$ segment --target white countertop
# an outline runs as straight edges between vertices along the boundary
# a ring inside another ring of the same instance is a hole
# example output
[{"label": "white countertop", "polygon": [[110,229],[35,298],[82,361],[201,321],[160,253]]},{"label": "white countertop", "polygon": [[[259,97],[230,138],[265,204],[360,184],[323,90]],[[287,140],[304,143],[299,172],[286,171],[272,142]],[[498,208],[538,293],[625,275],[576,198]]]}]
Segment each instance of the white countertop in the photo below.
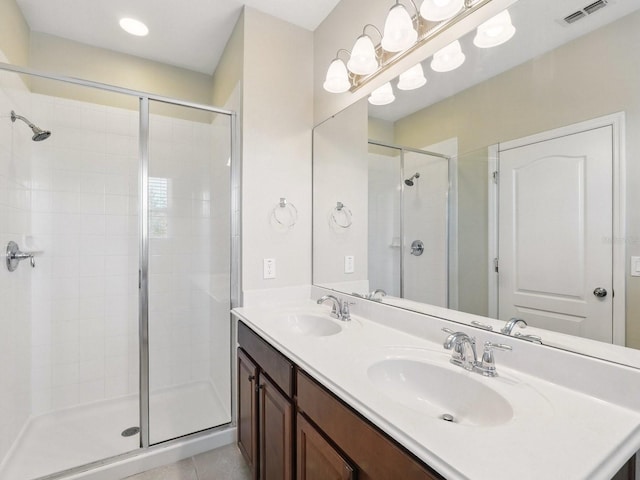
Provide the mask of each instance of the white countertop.
[{"label": "white countertop", "polygon": [[[286,314],[310,313],[328,316],[329,308],[307,300],[276,307],[247,307],[235,309],[234,313],[257,333],[336,395],[363,415],[447,479],[492,480],[560,479],[565,480],[609,480],[635,451],[640,448],[640,413],[636,411],[507,367],[500,361],[512,352],[495,352],[498,377],[490,379],[449,364],[450,354],[438,343],[353,315],[351,323],[337,322],[344,329],[339,334],[321,337],[309,336],[295,332],[286,325]],[[388,358],[424,359],[443,368],[451,370],[452,375],[467,375],[508,399],[513,408],[513,416],[505,423],[488,426],[445,422],[431,412],[421,412],[403,405],[369,379],[367,372],[371,365]],[[515,350],[519,342],[512,343]]]}]

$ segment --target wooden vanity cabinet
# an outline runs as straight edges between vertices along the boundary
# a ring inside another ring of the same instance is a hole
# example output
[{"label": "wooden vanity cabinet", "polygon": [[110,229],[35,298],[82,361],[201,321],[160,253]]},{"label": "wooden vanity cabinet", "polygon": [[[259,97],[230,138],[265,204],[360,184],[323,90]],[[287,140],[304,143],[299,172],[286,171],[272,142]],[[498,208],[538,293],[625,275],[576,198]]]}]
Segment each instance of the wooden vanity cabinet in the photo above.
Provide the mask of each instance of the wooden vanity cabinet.
[{"label": "wooden vanity cabinet", "polygon": [[329,442],[322,434],[311,425],[304,416],[298,413],[296,422],[297,426],[297,480],[355,480],[355,469],[349,463]]},{"label": "wooden vanity cabinet", "polygon": [[346,405],[305,373],[297,371],[297,400],[298,410],[311,420],[337,448],[343,452],[357,468],[357,480],[383,480],[397,478],[405,480],[444,480],[444,478],[414,457]]},{"label": "wooden vanity cabinet", "polygon": [[238,393],[238,446],[251,469],[253,480],[293,480],[294,430],[293,424],[294,420],[293,396],[294,368],[292,363],[239,321],[238,326]]},{"label": "wooden vanity cabinet", "polygon": [[257,365],[247,356],[241,348],[238,348],[237,355],[237,380],[238,414],[237,444],[251,471],[253,480],[257,478],[258,440],[258,423],[257,408],[258,402],[257,391],[258,369]]}]

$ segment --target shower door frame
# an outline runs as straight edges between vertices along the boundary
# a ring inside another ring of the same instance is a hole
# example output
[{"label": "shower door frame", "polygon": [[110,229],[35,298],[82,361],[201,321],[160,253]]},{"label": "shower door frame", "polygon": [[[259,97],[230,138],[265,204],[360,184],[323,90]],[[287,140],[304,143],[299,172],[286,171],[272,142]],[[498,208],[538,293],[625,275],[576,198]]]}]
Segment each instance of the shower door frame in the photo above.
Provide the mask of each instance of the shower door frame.
[{"label": "shower door frame", "polygon": [[[139,98],[139,193],[139,297],[139,351],[140,363],[139,367],[140,387],[139,395],[140,447],[135,450],[82,465],[60,472],[56,472],[41,478],[46,479],[54,479],[85,471],[139,455],[142,453],[183,441],[186,438],[195,438],[235,426],[236,410],[234,390],[235,376],[233,348],[230,348],[231,382],[230,388],[231,402],[231,419],[229,423],[212,427],[180,437],[152,444],[149,440],[149,343],[148,328],[149,284],[148,280],[149,266],[149,233],[148,218],[149,195],[148,188],[149,158],[149,105],[150,101],[197,109],[215,114],[226,115],[230,118],[231,184],[231,205],[240,205],[241,191],[241,160],[239,146],[238,117],[236,112],[200,103],[187,101],[99,82],[43,72],[33,69],[0,62],[0,71],[26,75]],[[240,307],[241,297],[241,252],[237,242],[231,241],[230,276],[230,308]],[[233,217],[236,213],[231,211],[232,219],[229,226],[231,237],[240,236],[241,221],[234,221]],[[234,328],[231,332],[230,345],[234,336]]]}]

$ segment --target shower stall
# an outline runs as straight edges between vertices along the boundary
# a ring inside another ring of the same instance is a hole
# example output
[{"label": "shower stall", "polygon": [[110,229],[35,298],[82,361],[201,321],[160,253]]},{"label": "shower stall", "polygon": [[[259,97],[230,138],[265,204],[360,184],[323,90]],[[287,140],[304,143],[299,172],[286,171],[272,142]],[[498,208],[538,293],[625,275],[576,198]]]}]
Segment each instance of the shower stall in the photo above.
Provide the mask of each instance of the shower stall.
[{"label": "shower stall", "polygon": [[28,480],[77,474],[117,463],[135,460],[180,448],[196,453],[231,439],[233,420],[230,308],[238,303],[238,253],[232,238],[237,237],[239,181],[235,114],[230,111],[81,80],[43,74],[0,62],[0,247],[7,258],[0,267],[0,464],[0,480]]},{"label": "shower stall", "polygon": [[449,306],[449,260],[450,176],[450,158],[446,155],[369,140],[368,161],[368,186],[369,210],[368,229],[369,284],[371,289],[382,289],[390,296],[445,307]]}]

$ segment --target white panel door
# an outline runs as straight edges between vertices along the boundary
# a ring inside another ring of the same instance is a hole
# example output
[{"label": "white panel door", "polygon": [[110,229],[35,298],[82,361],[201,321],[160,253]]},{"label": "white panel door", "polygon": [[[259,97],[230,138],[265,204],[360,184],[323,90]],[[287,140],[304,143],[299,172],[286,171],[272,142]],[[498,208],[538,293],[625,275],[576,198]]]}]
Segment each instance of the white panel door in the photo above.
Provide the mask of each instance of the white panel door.
[{"label": "white panel door", "polygon": [[[499,250],[499,318],[507,320],[512,317],[524,318],[529,325],[612,343],[612,251],[612,127],[608,126],[507,150],[500,153]],[[606,296],[595,296],[595,289],[606,289]]]}]

